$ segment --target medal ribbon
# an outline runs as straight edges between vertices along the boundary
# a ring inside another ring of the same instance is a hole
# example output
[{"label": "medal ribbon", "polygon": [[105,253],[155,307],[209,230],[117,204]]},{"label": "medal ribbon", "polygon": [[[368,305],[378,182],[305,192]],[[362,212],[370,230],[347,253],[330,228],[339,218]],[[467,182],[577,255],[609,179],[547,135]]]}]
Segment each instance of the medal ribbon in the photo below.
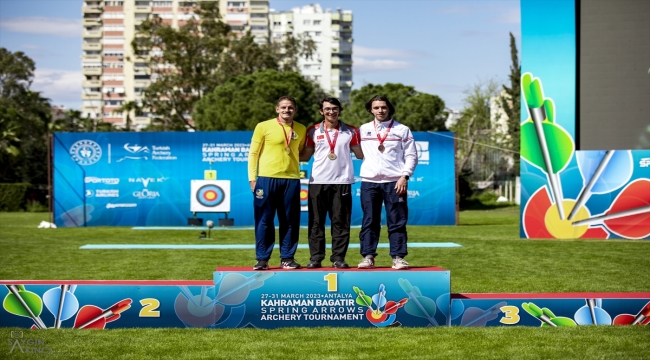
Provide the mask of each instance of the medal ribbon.
[{"label": "medal ribbon", "polygon": [[291,127],[291,131],[287,137],[287,134],[284,125],[280,122],[280,118],[278,117],[276,120],[281,127],[283,131],[285,139],[286,144],[286,148],[290,148],[291,134],[292,136],[293,130],[293,122],[292,120]]},{"label": "medal ribbon", "polygon": [[394,120],[391,119],[391,121],[385,133],[384,134],[383,139],[380,135],[377,129],[376,122],[373,122],[373,123],[375,127],[377,137],[380,144],[381,145],[383,145],[383,143],[386,139],[391,128],[393,124]]},{"label": "medal ribbon", "polygon": [[323,121],[322,125],[321,123],[322,128],[325,133],[330,149],[330,153],[334,153],[335,146],[336,144],[340,126],[340,122],[338,123],[335,134],[333,137],[333,142],[330,138],[328,129],[325,128],[325,122]]}]

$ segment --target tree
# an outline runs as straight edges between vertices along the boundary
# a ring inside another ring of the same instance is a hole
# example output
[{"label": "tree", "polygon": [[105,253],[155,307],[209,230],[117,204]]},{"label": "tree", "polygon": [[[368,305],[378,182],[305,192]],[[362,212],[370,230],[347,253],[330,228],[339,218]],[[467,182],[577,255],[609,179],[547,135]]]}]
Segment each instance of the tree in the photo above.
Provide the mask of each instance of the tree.
[{"label": "tree", "polygon": [[487,81],[478,83],[465,90],[464,107],[462,111],[461,116],[451,130],[455,132],[460,140],[457,145],[456,159],[457,163],[456,170],[459,175],[467,167],[467,163],[475,150],[475,147],[480,139],[481,145],[497,144],[499,139],[495,138],[496,132],[491,121],[491,101],[498,95],[499,87],[493,79]]},{"label": "tree", "polygon": [[510,148],[513,152],[514,163],[514,171],[518,176],[519,170],[520,130],[520,96],[521,90],[520,86],[521,72],[521,66],[518,59],[518,52],[515,39],[512,33],[510,33],[510,46],[512,65],[511,63],[509,77],[510,83],[510,87],[503,85],[506,95],[501,101],[501,105],[508,118],[508,132],[510,137],[509,142]]},{"label": "tree", "polygon": [[154,117],[151,128],[163,130],[183,130],[195,127],[190,115],[196,102],[219,85],[223,84],[231,77],[249,74],[265,69],[284,70],[295,70],[298,56],[311,56],[316,47],[313,41],[302,38],[286,37],[283,41],[262,45],[256,43],[250,32],[240,36],[232,31],[228,25],[222,22],[217,1],[203,1],[193,8],[197,18],[192,18],[177,29],[163,24],[162,19],[155,17],[142,23],[132,43],[133,51],[137,59],[148,56],[148,67],[141,67],[142,71],[151,73],[151,85],[143,91],[143,108],[148,110]]},{"label": "tree", "polygon": [[83,117],[81,111],[71,109],[65,111],[63,118],[52,121],[49,126],[50,132],[110,132],[115,130],[113,124],[101,121],[101,119],[88,117],[90,116]]},{"label": "tree", "polygon": [[13,53],[4,48],[0,48],[0,182],[26,182],[34,184],[47,184],[47,170],[44,166],[47,152],[46,142],[47,127],[50,117],[50,107],[48,99],[43,98],[39,93],[30,90],[35,68],[33,60],[21,52]]},{"label": "tree", "polygon": [[253,130],[259,121],[267,120],[275,116],[275,110],[277,99],[282,96],[289,95],[295,98],[297,103],[297,112],[295,116],[295,120],[307,126],[320,120],[317,85],[303,78],[303,76],[295,72],[281,72],[274,70],[264,70],[248,75],[240,75],[232,78],[224,84],[218,86],[210,93],[197,102],[192,116],[198,130]]},{"label": "tree", "polygon": [[342,120],[353,125],[358,126],[372,120],[372,115],[367,112],[365,108],[365,103],[370,99],[376,95],[384,95],[389,99],[396,109],[395,119],[408,126],[413,131],[441,131],[446,130],[445,126],[444,101],[437,96],[419,92],[412,87],[401,84],[388,83],[384,85],[378,85],[368,84],[357,90],[351,91],[351,102],[349,108],[344,111],[341,116]]}]

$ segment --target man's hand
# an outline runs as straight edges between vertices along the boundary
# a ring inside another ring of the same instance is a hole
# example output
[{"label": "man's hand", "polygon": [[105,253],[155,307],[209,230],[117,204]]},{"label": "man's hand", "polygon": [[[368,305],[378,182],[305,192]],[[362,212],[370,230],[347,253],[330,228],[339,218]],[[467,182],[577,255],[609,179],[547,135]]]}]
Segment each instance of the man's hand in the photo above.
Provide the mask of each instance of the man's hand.
[{"label": "man's hand", "polygon": [[407,192],[408,181],[403,177],[402,177],[396,182],[395,189],[397,194],[399,195],[403,194]]},{"label": "man's hand", "polygon": [[250,189],[251,187],[251,192],[253,192],[254,194],[256,183],[256,182],[254,179],[253,181],[249,181]]}]

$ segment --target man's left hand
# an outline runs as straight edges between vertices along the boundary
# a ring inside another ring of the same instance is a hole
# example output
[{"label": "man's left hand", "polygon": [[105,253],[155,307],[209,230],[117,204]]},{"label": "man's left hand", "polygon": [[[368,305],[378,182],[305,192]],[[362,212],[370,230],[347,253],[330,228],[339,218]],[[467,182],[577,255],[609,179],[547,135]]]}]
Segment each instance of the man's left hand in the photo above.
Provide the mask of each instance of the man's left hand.
[{"label": "man's left hand", "polygon": [[395,189],[397,194],[399,195],[404,194],[407,192],[408,180],[407,180],[403,177],[402,177],[396,182]]}]

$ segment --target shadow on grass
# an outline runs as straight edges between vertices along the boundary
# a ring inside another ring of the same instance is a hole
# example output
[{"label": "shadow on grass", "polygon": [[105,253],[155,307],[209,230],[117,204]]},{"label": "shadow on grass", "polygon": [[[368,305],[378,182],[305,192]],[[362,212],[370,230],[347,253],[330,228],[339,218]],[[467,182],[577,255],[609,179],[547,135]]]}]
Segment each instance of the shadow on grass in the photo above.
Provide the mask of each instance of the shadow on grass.
[{"label": "shadow on grass", "polygon": [[478,200],[469,200],[467,201],[461,202],[460,207],[460,211],[467,210],[491,210],[508,208],[512,208],[514,209],[518,207],[517,204],[509,202],[499,202],[501,203],[493,202],[485,203]]}]

